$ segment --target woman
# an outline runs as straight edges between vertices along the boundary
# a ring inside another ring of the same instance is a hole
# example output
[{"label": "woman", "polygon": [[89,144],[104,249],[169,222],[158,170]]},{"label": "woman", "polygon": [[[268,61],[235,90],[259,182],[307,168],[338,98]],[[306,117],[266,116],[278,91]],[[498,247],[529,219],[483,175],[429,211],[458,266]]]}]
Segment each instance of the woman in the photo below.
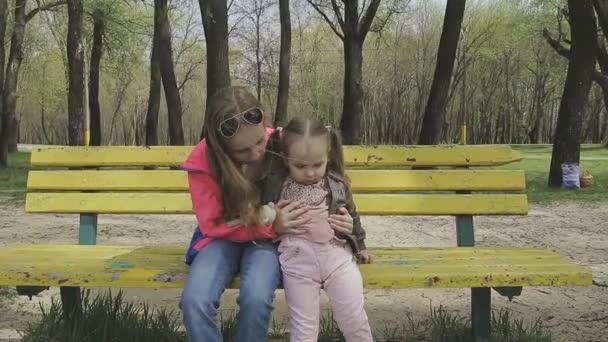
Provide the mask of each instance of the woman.
[{"label": "woman", "polygon": [[[222,340],[216,320],[221,294],[236,275],[240,274],[241,283],[238,301],[239,309],[235,342],[265,341],[273,307],[274,293],[280,282],[281,277],[277,246],[273,239],[279,234],[300,234],[299,227],[310,220],[305,207],[300,207],[301,202],[279,202],[275,209],[261,205],[259,192],[254,183],[263,176],[262,163],[268,141],[273,129],[264,127],[265,120],[261,105],[251,93],[240,87],[230,87],[219,91],[209,100],[205,126],[204,138],[194,149],[182,167],[187,172],[193,207],[199,225],[195,232],[185,260],[190,266],[190,272],[182,296],[181,305],[186,329],[190,342],[213,342]],[[334,216],[330,219],[333,225],[352,230],[352,218],[347,214]],[[263,224],[273,220],[269,215],[277,216],[272,225]],[[236,219],[244,224],[226,224]]]}]

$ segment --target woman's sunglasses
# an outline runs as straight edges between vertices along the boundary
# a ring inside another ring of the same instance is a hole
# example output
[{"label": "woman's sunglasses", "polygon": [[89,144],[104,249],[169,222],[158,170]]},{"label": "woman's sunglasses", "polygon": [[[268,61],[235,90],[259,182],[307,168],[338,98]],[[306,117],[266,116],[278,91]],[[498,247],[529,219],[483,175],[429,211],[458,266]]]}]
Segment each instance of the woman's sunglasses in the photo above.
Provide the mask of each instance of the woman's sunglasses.
[{"label": "woman's sunglasses", "polygon": [[235,136],[238,131],[240,127],[241,120],[250,125],[259,125],[262,123],[264,115],[262,110],[259,108],[253,108],[241,113],[228,118],[222,121],[219,126],[219,131],[221,135],[225,138],[231,138]]}]

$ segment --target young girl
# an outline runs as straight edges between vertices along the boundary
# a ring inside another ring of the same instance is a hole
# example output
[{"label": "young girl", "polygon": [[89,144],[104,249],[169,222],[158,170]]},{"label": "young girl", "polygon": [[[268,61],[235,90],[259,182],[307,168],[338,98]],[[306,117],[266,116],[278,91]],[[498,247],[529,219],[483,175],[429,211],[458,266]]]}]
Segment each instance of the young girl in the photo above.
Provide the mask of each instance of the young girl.
[{"label": "young girl", "polygon": [[[357,266],[356,259],[363,263],[372,262],[364,244],[365,234],[356,211],[349,184],[344,169],[341,141],[338,131],[325,127],[318,119],[294,118],[283,130],[277,130],[271,137],[271,151],[266,152],[273,165],[271,171],[262,181],[262,203],[301,200],[307,206],[309,221],[292,229],[281,237],[279,249],[284,288],[289,311],[290,341],[304,342],[317,341],[319,329],[319,292],[322,287],[329,297],[335,320],[348,342],[373,341],[364,305],[362,277]],[[353,229],[341,229],[329,215],[348,211],[353,220]],[[275,155],[280,155],[278,164]]]}]

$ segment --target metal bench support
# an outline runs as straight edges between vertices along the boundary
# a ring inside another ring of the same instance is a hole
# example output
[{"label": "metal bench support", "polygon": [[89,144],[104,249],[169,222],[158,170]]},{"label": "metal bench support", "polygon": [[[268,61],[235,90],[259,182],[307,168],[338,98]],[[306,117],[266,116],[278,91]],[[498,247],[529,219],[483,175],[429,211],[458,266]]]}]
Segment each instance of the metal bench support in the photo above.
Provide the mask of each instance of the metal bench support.
[{"label": "metal bench support", "polygon": [[[474,341],[488,341],[490,337],[491,319],[491,288],[471,288],[471,316],[472,332]],[[456,216],[457,240],[458,247],[472,247],[475,245],[473,216],[468,215]]]},{"label": "metal bench support", "polygon": [[[74,315],[78,315],[82,311],[81,303],[82,299],[80,289],[79,287],[60,287],[60,291],[63,311],[66,319],[72,319]],[[97,214],[80,214],[79,239],[79,245],[96,245],[97,225]]]}]

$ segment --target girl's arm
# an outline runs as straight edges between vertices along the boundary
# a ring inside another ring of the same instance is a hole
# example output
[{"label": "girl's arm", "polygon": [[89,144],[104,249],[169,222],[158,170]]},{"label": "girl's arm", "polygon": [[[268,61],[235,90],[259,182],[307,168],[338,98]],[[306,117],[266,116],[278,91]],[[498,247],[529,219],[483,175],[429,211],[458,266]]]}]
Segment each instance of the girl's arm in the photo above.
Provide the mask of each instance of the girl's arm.
[{"label": "girl's arm", "polygon": [[360,217],[357,212],[355,202],[354,204],[352,193],[350,187],[345,185],[346,209],[352,218],[353,220],[353,228],[352,233],[355,237],[358,245],[361,250],[366,250],[365,240],[366,236],[366,233],[362,226],[361,222]]},{"label": "girl's arm", "polygon": [[244,226],[240,223],[228,225],[220,220],[224,215],[223,204],[221,199],[219,186],[208,173],[191,171],[187,173],[193,207],[199,226],[205,235],[212,238],[239,241],[248,241],[258,239],[274,238],[276,235],[271,225],[264,225],[249,227]]}]

